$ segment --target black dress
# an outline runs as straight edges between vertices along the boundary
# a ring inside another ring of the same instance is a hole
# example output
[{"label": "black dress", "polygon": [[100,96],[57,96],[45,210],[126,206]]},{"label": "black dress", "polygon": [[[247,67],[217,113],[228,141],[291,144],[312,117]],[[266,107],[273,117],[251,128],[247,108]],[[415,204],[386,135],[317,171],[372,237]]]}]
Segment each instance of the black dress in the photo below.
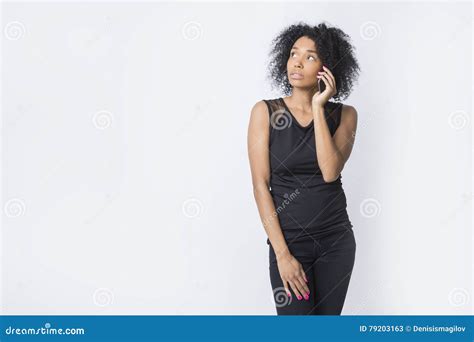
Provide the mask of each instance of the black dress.
[{"label": "black dress", "polygon": [[[287,295],[278,266],[277,256],[268,238],[269,252],[269,271],[276,309],[278,315],[339,315],[342,311],[355,260],[356,242],[350,221],[346,209],[346,200],[340,176],[335,181],[326,183],[323,178],[317,161],[313,120],[308,126],[302,126],[292,114],[282,98],[264,100],[268,107],[270,118],[270,163],[271,170],[270,189],[279,222],[290,252],[301,264],[308,280],[307,286],[310,290],[306,298],[296,298],[298,293],[290,286],[291,298]],[[332,136],[341,122],[342,103],[327,102],[325,109],[325,117]]]},{"label": "black dress", "polygon": [[[263,101],[268,105],[270,119],[270,189],[275,207],[284,236],[288,239],[305,239],[309,237],[320,237],[335,230],[345,230],[348,226],[352,228],[346,209],[346,197],[342,186],[341,175],[335,181],[326,183],[323,178],[318,163],[316,153],[314,126],[313,120],[308,126],[301,126],[293,115],[282,98]],[[340,123],[342,104],[328,101],[325,107],[325,115],[328,128],[333,136]]]}]

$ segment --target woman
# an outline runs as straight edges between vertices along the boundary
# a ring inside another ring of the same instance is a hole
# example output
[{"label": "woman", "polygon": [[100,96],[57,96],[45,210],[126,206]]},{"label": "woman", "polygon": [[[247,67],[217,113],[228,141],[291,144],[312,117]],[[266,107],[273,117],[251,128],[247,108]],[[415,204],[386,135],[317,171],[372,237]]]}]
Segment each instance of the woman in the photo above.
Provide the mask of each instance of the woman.
[{"label": "woman", "polygon": [[341,172],[351,153],[354,142],[357,123],[357,111],[353,106],[331,101],[347,98],[358,75],[359,67],[347,35],[338,28],[330,27],[323,23],[313,27],[303,23],[298,23],[285,29],[274,39],[269,70],[272,81],[288,96],[260,101],[252,107],[248,131],[248,148],[254,194],[260,217],[268,237],[269,251],[269,273],[278,315],[341,315],[355,259],[356,243],[351,223],[346,210],[346,199],[341,181]]}]

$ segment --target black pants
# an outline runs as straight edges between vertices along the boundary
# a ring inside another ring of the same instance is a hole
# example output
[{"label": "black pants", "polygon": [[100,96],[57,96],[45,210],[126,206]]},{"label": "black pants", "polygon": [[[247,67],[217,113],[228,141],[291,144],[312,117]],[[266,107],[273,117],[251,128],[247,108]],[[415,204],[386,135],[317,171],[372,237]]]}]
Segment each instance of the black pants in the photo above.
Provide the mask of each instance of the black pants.
[{"label": "black pants", "polygon": [[298,300],[290,285],[288,286],[292,296],[288,297],[285,291],[278,267],[273,247],[269,244],[269,270],[277,314],[282,315],[340,315],[342,310],[348,288],[355,259],[356,243],[353,231],[350,227],[342,230],[337,230],[320,238],[307,238],[300,240],[287,240],[288,247],[292,255],[301,263],[307,277],[310,291],[309,300],[302,299]]}]

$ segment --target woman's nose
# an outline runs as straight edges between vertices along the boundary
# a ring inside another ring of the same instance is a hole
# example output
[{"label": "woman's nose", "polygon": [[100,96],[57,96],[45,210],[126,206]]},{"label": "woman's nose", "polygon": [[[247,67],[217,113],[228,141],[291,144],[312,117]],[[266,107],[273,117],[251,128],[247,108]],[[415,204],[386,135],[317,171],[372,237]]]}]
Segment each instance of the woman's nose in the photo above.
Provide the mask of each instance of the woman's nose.
[{"label": "woman's nose", "polygon": [[294,63],[294,67],[297,67],[301,68],[302,66],[301,62],[298,60],[297,59]]}]

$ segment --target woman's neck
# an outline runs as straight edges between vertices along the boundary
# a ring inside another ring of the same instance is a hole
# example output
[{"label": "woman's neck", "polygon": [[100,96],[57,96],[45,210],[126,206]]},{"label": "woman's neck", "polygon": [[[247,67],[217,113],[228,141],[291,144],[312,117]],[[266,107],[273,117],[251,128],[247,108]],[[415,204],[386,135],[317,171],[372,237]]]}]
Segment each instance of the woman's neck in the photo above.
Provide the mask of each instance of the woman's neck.
[{"label": "woman's neck", "polygon": [[313,95],[317,92],[315,91],[301,90],[293,88],[292,94],[288,97],[290,103],[292,107],[294,107],[302,111],[311,111],[312,109],[312,101]]}]

